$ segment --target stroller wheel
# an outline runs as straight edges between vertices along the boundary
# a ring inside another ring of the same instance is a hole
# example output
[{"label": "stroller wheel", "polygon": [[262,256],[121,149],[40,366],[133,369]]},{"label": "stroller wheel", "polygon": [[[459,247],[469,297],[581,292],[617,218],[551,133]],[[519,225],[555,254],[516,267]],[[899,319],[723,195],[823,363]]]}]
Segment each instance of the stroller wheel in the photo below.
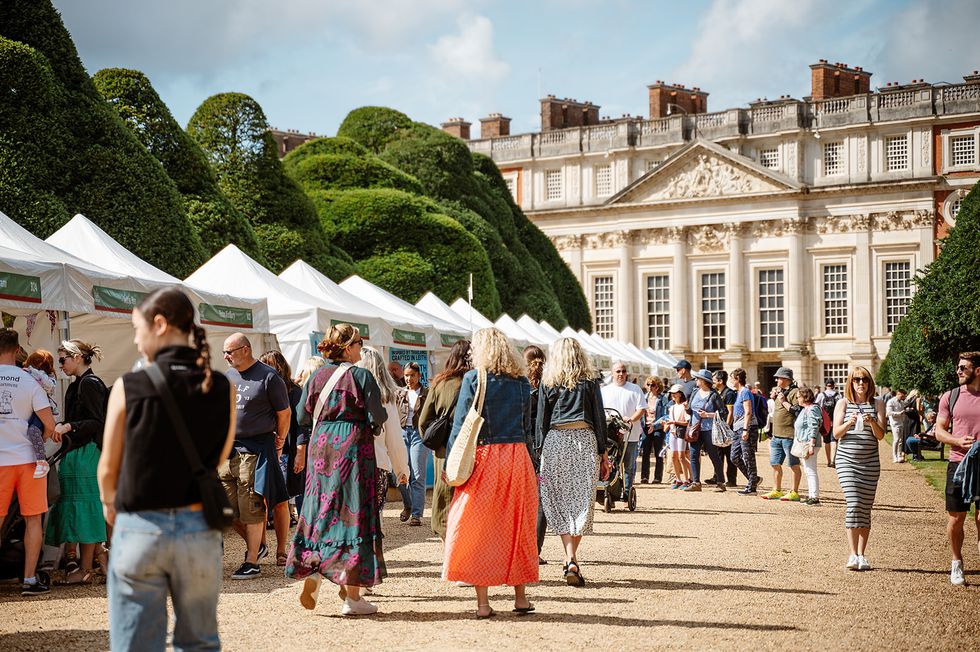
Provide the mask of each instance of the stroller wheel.
[{"label": "stroller wheel", "polygon": [[627,504],[629,511],[635,511],[637,504],[637,495],[635,487],[631,487],[629,493]]},{"label": "stroller wheel", "polygon": [[611,494],[607,491],[605,494],[603,506],[604,512],[608,513],[612,511],[614,504]]}]

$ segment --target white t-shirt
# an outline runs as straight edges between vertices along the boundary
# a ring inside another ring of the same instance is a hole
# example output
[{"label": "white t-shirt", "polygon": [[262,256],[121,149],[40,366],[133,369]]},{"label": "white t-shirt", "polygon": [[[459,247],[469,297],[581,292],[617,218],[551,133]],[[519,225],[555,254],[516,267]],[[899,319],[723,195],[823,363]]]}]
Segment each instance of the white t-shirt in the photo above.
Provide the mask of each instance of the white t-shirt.
[{"label": "white t-shirt", "polygon": [[[624,419],[630,419],[640,408],[645,408],[646,402],[643,392],[638,386],[627,381],[622,387],[612,383],[605,385],[601,388],[601,393],[604,407],[616,409]],[[628,442],[638,442],[642,433],[642,429],[639,420],[632,423]]]},{"label": "white t-shirt", "polygon": [[30,374],[17,367],[10,365],[0,365],[0,466],[11,466],[36,462],[33,448],[27,437],[28,422],[35,411],[50,407],[46,393]]},{"label": "white t-shirt", "polygon": [[411,426],[414,420],[414,415],[419,396],[420,389],[407,389],[408,407],[407,426]]}]

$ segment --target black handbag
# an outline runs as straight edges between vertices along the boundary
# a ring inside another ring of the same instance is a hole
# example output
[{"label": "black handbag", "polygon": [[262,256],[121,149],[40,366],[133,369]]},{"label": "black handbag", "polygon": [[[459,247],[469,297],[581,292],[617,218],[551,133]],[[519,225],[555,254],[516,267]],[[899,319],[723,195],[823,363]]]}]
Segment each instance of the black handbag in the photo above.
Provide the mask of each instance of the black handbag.
[{"label": "black handbag", "polygon": [[193,443],[185,422],[177,407],[172,393],[167,385],[162,371],[157,364],[151,364],[144,369],[155,388],[169,416],[178,440],[190,465],[199,488],[203,505],[203,515],[210,528],[223,531],[232,524],[234,513],[215,469],[205,469]]},{"label": "black handbag", "polygon": [[448,415],[440,416],[430,422],[421,434],[421,440],[424,446],[435,451],[446,448],[452,427],[452,417]]}]

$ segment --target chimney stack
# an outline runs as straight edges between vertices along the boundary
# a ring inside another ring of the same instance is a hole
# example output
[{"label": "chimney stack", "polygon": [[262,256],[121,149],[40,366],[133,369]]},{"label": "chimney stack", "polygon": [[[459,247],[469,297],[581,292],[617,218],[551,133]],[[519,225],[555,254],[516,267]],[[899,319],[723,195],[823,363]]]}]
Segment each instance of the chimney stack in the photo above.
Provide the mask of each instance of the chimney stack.
[{"label": "chimney stack", "polygon": [[845,63],[830,63],[825,59],[821,59],[815,64],[810,64],[811,74],[811,96],[813,100],[818,100],[836,97],[841,97],[867,93],[871,91],[870,84],[872,73],[865,71],[859,66],[851,68]]},{"label": "chimney stack", "polygon": [[488,116],[480,119],[481,128],[480,133],[481,139],[495,138],[510,135],[510,128],[511,118],[503,116],[501,113],[492,113]]},{"label": "chimney stack", "polygon": [[461,117],[455,117],[450,119],[446,122],[441,124],[442,130],[447,133],[463,140],[470,140],[470,131],[471,123],[466,121]]},{"label": "chimney stack", "polygon": [[649,118],[653,119],[667,117],[671,112],[671,104],[681,107],[680,113],[686,112],[690,114],[705,113],[707,109],[707,97],[709,93],[703,91],[698,87],[687,88],[681,84],[668,84],[658,79],[654,84],[648,85],[649,103]]},{"label": "chimney stack", "polygon": [[541,108],[541,132],[574,127],[591,126],[599,124],[599,112],[600,106],[587,101],[583,102],[568,98],[557,98],[553,95],[549,95],[540,100]]}]

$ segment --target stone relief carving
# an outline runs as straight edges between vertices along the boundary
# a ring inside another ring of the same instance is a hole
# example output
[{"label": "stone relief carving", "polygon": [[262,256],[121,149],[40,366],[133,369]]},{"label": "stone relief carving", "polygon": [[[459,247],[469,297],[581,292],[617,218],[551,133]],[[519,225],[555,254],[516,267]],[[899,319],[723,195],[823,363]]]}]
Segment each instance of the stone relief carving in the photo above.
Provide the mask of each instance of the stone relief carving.
[{"label": "stone relief carving", "polygon": [[872,223],[870,215],[858,214],[853,215],[829,216],[814,219],[814,231],[821,235],[837,233],[849,233],[859,231],[868,231]]},{"label": "stone relief carving", "polygon": [[676,175],[657,193],[651,198],[670,199],[696,198],[759,192],[773,189],[773,186],[756,177],[748,175],[728,163],[701,153],[694,164]]},{"label": "stone relief carving", "polygon": [[686,227],[676,227],[669,227],[665,229],[666,233],[666,238],[668,242],[686,242]]},{"label": "stone relief carving", "polygon": [[621,246],[625,244],[630,244],[634,241],[635,235],[633,231],[625,230],[621,231],[613,231],[598,233],[587,234],[581,237],[585,247],[592,249],[606,249]]},{"label": "stone relief carving", "polygon": [[644,229],[635,232],[636,234],[636,241],[641,244],[648,245],[657,245],[666,244],[669,240],[668,229]]},{"label": "stone relief carving", "polygon": [[910,211],[894,211],[883,213],[874,213],[870,215],[875,231],[889,231],[908,230],[933,226],[935,218],[931,210],[919,210]]},{"label": "stone relief carving", "polygon": [[919,133],[921,157],[921,167],[928,167],[930,163],[931,132],[926,131]]},{"label": "stone relief carving", "polygon": [[865,170],[867,154],[866,151],[867,149],[866,144],[867,138],[863,136],[856,138],[857,146],[857,168],[858,172],[863,174]]},{"label": "stone relief carving", "polygon": [[688,230],[687,237],[688,246],[698,253],[715,253],[727,250],[730,239],[730,233],[724,229],[709,225],[702,226],[692,227]]},{"label": "stone relief carving", "polygon": [[551,238],[552,241],[557,250],[561,251],[579,248],[581,247],[583,238],[578,235],[558,235]]},{"label": "stone relief carving", "polygon": [[797,146],[796,142],[791,142],[786,146],[787,168],[787,173],[791,178],[796,179],[797,177]]}]

